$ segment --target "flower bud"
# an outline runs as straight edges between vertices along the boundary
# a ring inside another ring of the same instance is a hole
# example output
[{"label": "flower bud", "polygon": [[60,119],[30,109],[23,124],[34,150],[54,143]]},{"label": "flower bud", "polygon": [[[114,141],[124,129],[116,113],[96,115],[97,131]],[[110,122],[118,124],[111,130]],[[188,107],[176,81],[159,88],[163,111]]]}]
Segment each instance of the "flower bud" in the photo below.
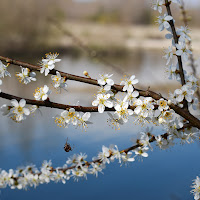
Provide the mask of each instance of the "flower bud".
[{"label": "flower bud", "polygon": [[168,100],[168,105],[171,105],[172,103],[172,101],[170,100]]}]

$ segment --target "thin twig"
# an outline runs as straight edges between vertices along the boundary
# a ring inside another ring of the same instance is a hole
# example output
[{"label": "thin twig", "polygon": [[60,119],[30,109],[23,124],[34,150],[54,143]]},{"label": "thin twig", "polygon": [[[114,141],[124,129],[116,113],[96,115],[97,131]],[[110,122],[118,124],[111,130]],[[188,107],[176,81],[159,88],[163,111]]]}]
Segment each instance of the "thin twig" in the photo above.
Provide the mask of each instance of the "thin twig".
[{"label": "thin twig", "polygon": [[[196,69],[194,55],[193,56],[192,41],[193,40],[188,40],[188,43],[187,41],[189,49],[192,53],[192,54],[189,54],[189,58],[191,63],[191,67],[193,71],[193,75],[197,78]],[[182,0],[181,7],[180,5],[181,12],[183,19],[183,20],[185,27],[188,27],[188,20],[187,13],[186,13],[184,0]],[[200,92],[198,88],[196,92],[196,93],[199,100],[200,102]]]},{"label": "thin twig", "polygon": [[83,41],[79,38],[72,32],[67,27],[63,28],[63,26],[57,21],[55,19],[49,18],[48,20],[55,26],[65,35],[66,35],[71,38],[76,45],[81,49],[86,52],[89,57],[91,58],[95,58],[100,62],[107,66],[109,66],[119,73],[120,74],[124,74],[124,71],[120,69],[122,68],[118,66],[117,66],[110,62],[106,59],[100,54],[95,50],[94,50],[85,44],[84,45]]}]

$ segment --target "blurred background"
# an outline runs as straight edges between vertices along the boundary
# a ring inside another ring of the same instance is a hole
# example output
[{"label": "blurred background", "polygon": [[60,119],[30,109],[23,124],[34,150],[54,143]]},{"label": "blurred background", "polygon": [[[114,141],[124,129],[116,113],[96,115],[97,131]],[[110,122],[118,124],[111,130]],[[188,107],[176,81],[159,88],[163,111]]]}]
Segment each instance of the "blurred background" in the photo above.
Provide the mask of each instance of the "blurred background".
[{"label": "blurred background", "polygon": [[[0,54],[14,59],[36,64],[49,52],[58,52],[62,61],[56,64],[56,69],[70,73],[82,76],[85,69],[91,77],[97,79],[101,73],[112,73],[115,82],[119,83],[124,74],[129,75],[135,74],[139,81],[138,88],[145,89],[150,88],[167,96],[169,91],[173,91],[181,85],[177,82],[168,80],[165,71],[164,48],[168,48],[171,42],[165,39],[165,32],[158,32],[158,25],[154,24],[159,12],[151,10],[151,1],[147,0],[39,0],[0,0]],[[118,200],[133,198],[139,200],[153,199],[174,200],[184,200],[193,199],[190,193],[192,181],[199,173],[200,160],[196,159],[200,152],[199,143],[183,146],[178,140],[175,146],[166,151],[160,150],[154,145],[155,149],[143,162],[136,162],[127,166],[121,166],[117,162],[113,163],[104,170],[104,175],[100,174],[98,179],[88,175],[88,181],[82,180],[77,183],[72,180],[68,181],[66,185],[53,183],[46,185],[41,185],[36,189],[29,188],[27,192],[7,189],[0,190],[0,200],[21,199],[47,199],[51,200],[69,198],[73,200],[88,199],[114,199]],[[88,160],[99,153],[103,145],[117,144],[121,150],[132,145],[131,138],[135,138],[140,130],[145,130],[146,126],[141,127],[141,124],[134,124],[134,117],[117,132],[107,124],[108,114],[93,113],[91,119],[92,123],[86,133],[72,126],[67,129],[57,127],[52,117],[60,114],[62,110],[54,109],[40,108],[41,112],[29,117],[23,123],[16,123],[7,117],[0,116],[0,168],[7,170],[11,168],[33,163],[39,167],[44,160],[52,160],[54,166],[62,166],[68,157],[75,153],[84,152],[88,154]],[[37,71],[37,82],[26,85],[20,84],[14,74],[20,71],[20,67],[12,65],[7,68],[13,77],[4,78],[1,90],[10,94],[33,99],[33,93],[36,88],[47,84],[53,92],[50,97],[51,101],[74,105],[79,101],[79,105],[90,106],[98,87],[68,80],[67,92],[63,90],[59,93],[53,89],[50,75],[46,77]],[[199,64],[198,57],[200,50],[200,25],[199,20],[200,0],[186,0],[185,4],[192,21],[189,21],[196,63]],[[182,25],[180,9],[173,5],[172,12],[177,24]],[[72,152],[66,153],[63,148],[67,138],[69,138],[69,142],[74,148]],[[163,133],[162,127],[154,127],[153,134],[157,135]],[[7,100],[0,99],[0,105],[11,103]],[[184,68],[192,71],[184,62]]]},{"label": "blurred background", "polygon": [[[0,45],[1,43],[0,53],[9,53],[7,52],[17,53],[24,52],[24,48],[28,52],[40,53],[40,51],[46,51],[50,49],[64,49],[73,54],[75,50],[79,50],[63,32],[49,20],[54,20],[61,25],[62,29],[68,29],[90,46],[104,53],[113,53],[123,54],[125,49],[133,49],[142,46],[147,42],[146,48],[161,48],[160,45],[151,44],[156,39],[163,39],[162,35],[155,28],[155,21],[158,13],[151,9],[152,3],[148,0],[75,0],[57,0],[55,4],[55,0],[25,0],[1,0],[0,13],[1,13],[0,28]],[[199,42],[200,33],[195,30],[200,27],[199,20],[200,1],[196,0],[185,1],[189,16],[192,18],[190,25],[193,29],[194,37],[193,39]],[[177,24],[181,24],[180,17],[180,11],[178,7],[173,7],[173,14]],[[200,45],[195,45],[194,48],[199,48]]]}]

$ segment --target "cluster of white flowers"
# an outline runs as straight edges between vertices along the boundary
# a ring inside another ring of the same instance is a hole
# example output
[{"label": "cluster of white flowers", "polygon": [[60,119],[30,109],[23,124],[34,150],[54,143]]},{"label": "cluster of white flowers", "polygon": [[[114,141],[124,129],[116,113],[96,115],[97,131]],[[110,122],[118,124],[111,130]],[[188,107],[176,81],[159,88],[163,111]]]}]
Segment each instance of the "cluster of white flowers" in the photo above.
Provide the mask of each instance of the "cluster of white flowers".
[{"label": "cluster of white flowers", "polygon": [[[156,137],[152,135],[152,128],[147,128],[146,131],[140,133],[140,137],[136,140],[136,145],[131,148],[129,148],[128,152],[125,150],[119,151],[117,145],[110,145],[110,147],[102,146],[102,150],[97,156],[92,158],[93,162],[89,162],[86,160],[87,156],[85,153],[75,154],[67,159],[66,163],[62,167],[52,168],[52,161],[44,161],[39,171],[34,165],[30,165],[25,167],[21,167],[16,170],[10,169],[8,172],[4,170],[0,170],[0,188],[4,188],[8,186],[12,189],[26,189],[29,187],[35,187],[40,184],[49,183],[50,181],[66,183],[66,180],[70,180],[71,177],[76,181],[82,178],[87,179],[87,174],[94,174],[97,178],[99,171],[101,174],[106,165],[116,160],[121,164],[126,164],[130,162],[134,162],[137,159],[142,161],[144,158],[148,157],[148,152],[149,148],[152,150],[151,142],[156,141],[158,147],[162,149],[168,148],[174,144],[173,141],[175,139],[175,135],[160,135]],[[195,199],[198,199],[199,191],[199,178],[197,178],[194,183],[192,192],[195,193]],[[194,139],[194,137],[189,135],[189,129],[178,132],[177,130],[177,135],[184,134]]]},{"label": "cluster of white flowers", "polygon": [[[165,138],[158,136],[156,138],[157,144],[160,148],[165,149],[174,144],[173,142],[175,138],[181,139],[181,143],[189,143],[194,141],[194,139],[198,138],[199,134],[196,128],[189,128],[182,131],[178,131],[176,130],[183,127],[183,120],[171,110],[169,110],[169,107],[172,103],[183,108],[184,100],[187,101],[188,105],[195,110],[197,109],[199,103],[197,97],[196,99],[194,95],[199,86],[198,80],[193,75],[189,75],[186,71],[183,71],[186,83],[179,89],[175,89],[174,93],[170,93],[170,98],[168,102],[160,99],[158,103],[163,105],[164,110],[160,110],[160,105],[158,109],[162,112],[158,115],[159,117],[159,123],[163,125],[167,129],[169,133],[169,137]],[[176,29],[176,33],[178,38],[178,43],[175,43],[175,40],[173,38],[173,34],[170,26],[169,21],[174,19],[166,14],[158,18],[159,25],[159,30],[162,31],[165,27],[169,33],[164,36],[168,39],[172,39],[172,45],[164,52],[166,53],[164,57],[167,61],[166,63],[167,67],[166,69],[169,79],[177,80],[177,81],[181,82],[180,72],[179,65],[181,63],[173,64],[172,59],[173,55],[180,56],[184,62],[188,61],[189,55],[193,53],[187,47],[186,43],[191,40],[189,35],[190,31],[187,27],[182,26]],[[194,180],[192,193],[194,193],[194,199],[196,200],[200,199],[200,185],[199,176]],[[159,13],[162,13],[162,5],[164,5],[164,0],[158,0],[154,3],[153,8],[154,10],[158,10]],[[181,1],[177,0],[173,0],[172,2],[181,5]],[[173,48],[175,49],[173,54]]]},{"label": "cluster of white flowers", "polygon": [[36,100],[40,100],[44,101],[47,100],[49,94],[51,94],[51,91],[47,85],[44,85],[44,87],[39,87],[41,88],[38,87],[35,91],[35,93],[33,93],[34,97]]},{"label": "cluster of white flowers", "polygon": [[194,194],[194,199],[197,200],[199,200],[200,198],[200,178],[197,176],[193,183],[192,188],[195,188],[193,189],[192,190],[191,192]]},{"label": "cluster of white flowers", "polygon": [[29,68],[25,68],[21,67],[21,71],[22,71],[21,73],[19,72],[16,73],[16,75],[18,78],[20,83],[28,84],[29,83],[32,81],[36,81],[36,77],[35,79],[36,73],[34,72],[30,72],[30,69]]},{"label": "cluster of white flowers", "polygon": [[66,110],[61,113],[61,114],[56,116],[55,118],[55,122],[59,127],[68,128],[68,125],[71,124],[75,126],[83,129],[86,130],[86,128],[89,126],[87,125],[92,123],[88,121],[91,115],[91,113],[89,112],[87,112],[82,115],[81,114],[80,112],[76,112],[74,108],[70,108],[69,110]]},{"label": "cluster of white flowers", "polygon": [[67,84],[65,78],[61,76],[61,74],[57,71],[56,70],[56,75],[52,75],[51,78],[52,79],[54,88],[58,89],[58,90],[62,88],[65,89],[67,88]]},{"label": "cluster of white flowers", "polygon": [[39,63],[41,67],[40,72],[41,73],[45,73],[45,77],[46,76],[49,74],[50,70],[54,69],[55,68],[55,64],[56,62],[60,62],[61,60],[62,59],[57,59],[57,58],[59,54],[57,53],[53,54],[55,53],[51,54],[53,53],[49,53],[47,54],[46,55],[46,59],[41,59],[43,60]]},{"label": "cluster of white flowers", "polygon": [[30,110],[27,108],[25,108],[26,104],[26,101],[23,99],[22,98],[19,102],[15,99],[11,100],[11,106],[7,106],[6,104],[2,105],[0,109],[3,113],[4,117],[6,115],[12,119],[17,122],[21,122],[21,121],[26,119],[26,116],[30,114]]},{"label": "cluster of white flowers", "polygon": [[[10,76],[11,78],[11,74],[7,71],[7,67],[10,65],[8,64],[7,66],[2,63],[1,59],[0,61],[0,78],[4,78],[6,76]],[[0,85],[4,84],[3,83],[1,79],[0,80]],[[0,88],[0,92],[1,94],[1,90]]]},{"label": "cluster of white flowers", "polygon": [[129,117],[129,115],[133,115],[133,110],[129,109],[129,105],[133,105],[134,100],[138,97],[139,93],[138,91],[134,90],[134,85],[138,83],[138,79],[135,79],[135,75],[133,75],[129,78],[128,79],[125,75],[125,81],[121,81],[120,85],[124,85],[123,87],[123,91],[127,91],[127,95],[125,96],[123,100],[120,100],[115,97],[115,93],[112,91],[111,86],[114,85],[114,81],[109,78],[113,75],[103,74],[105,75],[100,75],[101,79],[98,80],[98,83],[102,86],[98,92],[96,98],[92,103],[93,106],[98,106],[98,110],[99,114],[104,112],[106,107],[110,108],[114,107],[115,111],[113,114],[109,113],[110,119],[108,119],[109,124],[116,128],[117,129],[119,129],[119,124],[122,124],[127,122]]},{"label": "cluster of white flowers", "polygon": [[[12,189],[26,189],[29,187],[35,187],[40,184],[49,183],[50,181],[66,183],[66,180],[73,178],[76,182],[81,178],[87,179],[87,174],[94,174],[97,178],[99,171],[100,173],[104,169],[106,164],[108,164],[116,159],[122,164],[135,161],[135,157],[148,157],[148,154],[145,152],[149,149],[146,147],[140,147],[127,153],[124,151],[119,151],[117,145],[111,145],[109,148],[102,145],[102,152],[99,152],[97,156],[92,158],[92,162],[86,161],[87,155],[82,153],[78,154],[74,154],[73,156],[69,157],[65,164],[61,167],[57,167],[55,170],[52,166],[52,161],[44,161],[39,171],[34,165],[30,165],[25,167],[21,167],[16,170],[10,169],[8,172],[4,170],[0,170],[0,188],[4,188],[8,186]],[[67,166],[70,165],[70,168]],[[135,155],[132,154],[135,153]]]}]

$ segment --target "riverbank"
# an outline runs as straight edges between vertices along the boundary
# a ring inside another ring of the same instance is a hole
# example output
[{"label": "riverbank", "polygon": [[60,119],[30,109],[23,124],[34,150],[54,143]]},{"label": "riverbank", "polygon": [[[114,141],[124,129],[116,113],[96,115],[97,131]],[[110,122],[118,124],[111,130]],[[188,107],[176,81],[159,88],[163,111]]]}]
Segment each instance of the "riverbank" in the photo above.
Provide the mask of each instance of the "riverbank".
[{"label": "riverbank", "polygon": [[[95,55],[89,55],[94,57],[97,53],[104,56],[118,57],[122,57],[126,56],[130,54],[135,50],[147,50],[160,51],[172,44],[169,40],[165,39],[165,31],[161,32],[158,30],[158,26],[148,26],[114,25],[106,25],[87,23],[64,23],[58,27],[53,24],[50,24],[50,34],[45,39],[45,40],[33,42],[24,46],[16,45],[7,46],[7,47],[3,53],[10,54],[8,55],[15,54],[27,53],[42,54],[51,51],[65,52],[67,54],[76,56],[80,55],[84,52]],[[192,41],[192,46],[195,53],[200,53],[200,29],[193,29],[191,33]],[[18,37],[24,37],[22,35]]]}]

